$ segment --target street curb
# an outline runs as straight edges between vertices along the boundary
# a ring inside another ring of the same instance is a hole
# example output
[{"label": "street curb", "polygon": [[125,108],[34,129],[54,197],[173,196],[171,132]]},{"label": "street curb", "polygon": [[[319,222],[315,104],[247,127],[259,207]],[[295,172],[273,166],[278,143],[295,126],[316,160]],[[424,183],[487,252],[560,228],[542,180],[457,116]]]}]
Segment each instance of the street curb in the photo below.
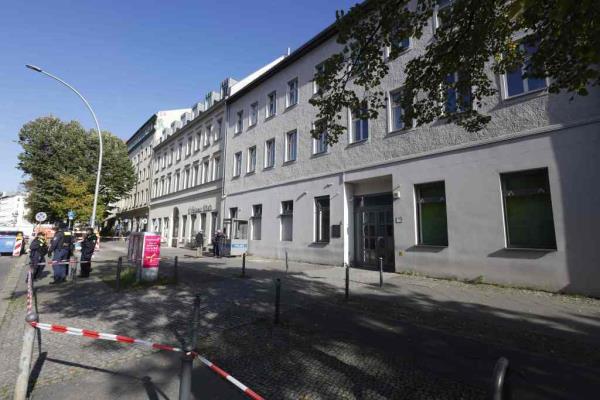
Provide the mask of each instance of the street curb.
[{"label": "street curb", "polygon": [[[14,297],[19,281],[19,279],[22,274],[21,268],[24,264],[22,261],[21,255],[19,258],[15,259],[12,264],[10,273],[9,273],[0,293],[0,331],[1,331],[5,321],[6,313],[8,309],[9,303]],[[26,260],[26,256],[24,259]]]}]

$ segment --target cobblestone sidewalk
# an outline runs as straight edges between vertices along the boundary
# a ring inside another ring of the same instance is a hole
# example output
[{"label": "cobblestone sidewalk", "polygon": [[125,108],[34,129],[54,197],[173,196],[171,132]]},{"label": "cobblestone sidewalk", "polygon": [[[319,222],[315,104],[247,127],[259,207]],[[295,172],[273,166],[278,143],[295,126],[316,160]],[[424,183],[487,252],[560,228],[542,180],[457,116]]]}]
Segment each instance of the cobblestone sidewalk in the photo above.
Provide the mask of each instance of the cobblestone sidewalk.
[{"label": "cobblestone sidewalk", "polygon": [[[186,337],[194,294],[201,294],[202,314],[199,342],[201,352],[267,398],[284,399],[379,398],[465,399],[486,397],[494,361],[501,355],[508,356],[515,368],[527,374],[527,380],[516,381],[518,393],[529,398],[587,398],[591,390],[598,390],[599,301],[533,292],[390,274],[384,274],[385,286],[379,289],[377,272],[352,270],[350,301],[343,300],[343,270],[338,267],[290,263],[288,274],[280,261],[248,259],[247,278],[240,278],[240,259],[195,258],[193,252],[179,249],[163,249],[163,257],[179,256],[179,284],[116,292],[104,282],[114,275],[117,257],[125,252],[123,244],[105,244],[98,255],[92,278],[56,286],[48,286],[48,276],[38,286],[38,305],[42,321],[127,335],[175,345]],[[42,332],[42,350],[34,368],[33,398],[86,398],[85,385],[94,386],[93,398],[154,398],[152,392],[177,398],[177,358],[137,347]],[[5,322],[0,328],[0,398],[9,398],[16,374],[24,316],[24,281],[9,306]],[[223,382],[199,374],[193,386],[198,398],[237,398]],[[282,309],[280,325],[273,325],[273,278],[282,278]],[[161,264],[161,275],[173,276],[172,261]],[[202,367],[196,367],[195,374],[205,373]]]}]

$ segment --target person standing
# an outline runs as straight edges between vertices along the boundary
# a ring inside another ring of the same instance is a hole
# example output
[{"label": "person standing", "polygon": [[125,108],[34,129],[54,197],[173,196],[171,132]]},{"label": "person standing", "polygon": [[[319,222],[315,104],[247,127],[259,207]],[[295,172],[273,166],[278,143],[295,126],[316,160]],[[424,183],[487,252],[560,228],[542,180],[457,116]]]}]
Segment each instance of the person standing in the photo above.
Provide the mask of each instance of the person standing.
[{"label": "person standing", "polygon": [[32,275],[34,280],[35,280],[41,277],[41,274],[45,266],[45,257],[48,252],[48,247],[45,240],[45,234],[40,231],[30,245],[30,263],[32,270]]},{"label": "person standing", "polygon": [[80,262],[81,268],[80,277],[89,277],[91,270],[91,259],[95,250],[97,238],[92,228],[88,228],[85,236],[81,244],[81,255]]},{"label": "person standing", "polygon": [[64,282],[68,274],[68,262],[71,255],[73,244],[73,237],[71,232],[67,230],[65,225],[61,224],[53,240],[48,253],[52,255],[54,278],[54,283]]}]

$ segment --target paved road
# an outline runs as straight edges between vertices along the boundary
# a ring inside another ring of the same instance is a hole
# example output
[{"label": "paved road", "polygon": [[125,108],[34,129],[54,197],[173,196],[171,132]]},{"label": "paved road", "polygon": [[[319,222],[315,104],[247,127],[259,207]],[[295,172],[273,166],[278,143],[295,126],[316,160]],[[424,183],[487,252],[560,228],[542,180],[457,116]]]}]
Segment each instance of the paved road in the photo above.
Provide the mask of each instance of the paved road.
[{"label": "paved road", "polygon": [[[0,287],[3,287],[6,281],[7,276],[10,269],[14,264],[15,258],[14,258],[10,256],[0,256]],[[0,299],[1,300],[3,301],[3,299]]]}]

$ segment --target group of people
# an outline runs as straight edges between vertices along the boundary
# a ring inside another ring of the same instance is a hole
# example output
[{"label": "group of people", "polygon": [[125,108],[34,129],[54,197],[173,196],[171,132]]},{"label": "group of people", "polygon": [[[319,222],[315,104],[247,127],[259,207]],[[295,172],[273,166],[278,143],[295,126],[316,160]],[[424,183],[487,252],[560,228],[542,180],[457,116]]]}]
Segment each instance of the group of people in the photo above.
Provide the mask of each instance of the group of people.
[{"label": "group of people", "polygon": [[[212,237],[211,241],[213,246],[213,254],[216,258],[220,258],[223,254],[224,241],[226,237],[221,230],[217,230]],[[195,239],[196,241],[196,246],[202,249],[204,242],[204,234],[201,229],[196,235]]]},{"label": "group of people", "polygon": [[[45,266],[46,260],[46,256],[51,257],[53,270],[53,283],[60,283],[65,281],[69,272],[69,261],[73,253],[75,245],[75,239],[72,232],[68,230],[66,224],[60,224],[49,245],[47,242],[46,237],[44,232],[38,232],[35,238],[30,245],[30,262],[33,272],[32,276],[34,280],[40,278]],[[96,247],[97,237],[92,228],[88,228],[81,244],[80,271],[80,277],[89,277],[91,270],[91,259]]]}]

